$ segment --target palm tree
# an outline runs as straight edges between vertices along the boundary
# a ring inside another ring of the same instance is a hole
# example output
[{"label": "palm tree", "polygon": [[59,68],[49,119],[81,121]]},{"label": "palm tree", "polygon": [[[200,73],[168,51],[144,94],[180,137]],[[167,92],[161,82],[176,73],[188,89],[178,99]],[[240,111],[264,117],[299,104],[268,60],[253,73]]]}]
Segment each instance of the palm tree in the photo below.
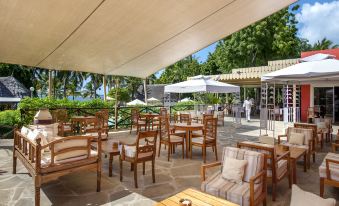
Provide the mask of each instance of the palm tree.
[{"label": "palm tree", "polygon": [[320,50],[331,49],[338,48],[339,46],[339,45],[335,44],[334,46],[332,41],[325,38],[323,38],[320,42],[319,40],[312,46],[312,50]]}]

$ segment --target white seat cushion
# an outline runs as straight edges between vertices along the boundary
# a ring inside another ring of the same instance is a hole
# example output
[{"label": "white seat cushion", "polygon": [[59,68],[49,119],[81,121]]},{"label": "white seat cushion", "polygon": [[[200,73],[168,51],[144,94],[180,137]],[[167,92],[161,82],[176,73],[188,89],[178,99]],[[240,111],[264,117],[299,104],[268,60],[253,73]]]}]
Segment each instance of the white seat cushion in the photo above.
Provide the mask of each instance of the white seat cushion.
[{"label": "white seat cushion", "polygon": [[303,205],[312,206],[335,206],[336,204],[336,200],[332,198],[324,199],[319,196],[312,193],[301,190],[298,186],[294,184],[292,187],[292,194],[290,206],[299,206]]},{"label": "white seat cushion", "polygon": [[[194,143],[203,144],[204,138],[205,137],[195,137],[197,138],[192,138],[192,142]],[[214,141],[214,139],[208,138],[206,138],[206,142],[208,142],[206,143]]]},{"label": "white seat cushion", "polygon": [[[330,159],[339,161],[339,154],[333,153],[328,153],[325,157],[322,163],[319,168],[319,176],[325,178],[326,178],[326,159]],[[339,181],[339,164],[331,163],[329,165],[331,178],[334,180]]]},{"label": "white seat cushion", "polygon": [[[250,193],[250,188],[249,183],[245,182],[240,183],[242,184],[237,184],[233,182],[231,182],[227,180],[222,177],[221,172],[216,172],[205,181],[203,183],[202,181],[201,190],[214,196],[215,196],[228,200],[232,202],[240,205],[247,206],[249,205]],[[262,191],[262,184],[255,184],[254,189],[254,193],[255,199],[259,197]]]},{"label": "white seat cushion", "polygon": [[309,151],[309,146],[307,145],[299,145],[287,143],[283,143],[281,144],[289,147],[300,148],[302,148],[307,150],[308,153]]}]

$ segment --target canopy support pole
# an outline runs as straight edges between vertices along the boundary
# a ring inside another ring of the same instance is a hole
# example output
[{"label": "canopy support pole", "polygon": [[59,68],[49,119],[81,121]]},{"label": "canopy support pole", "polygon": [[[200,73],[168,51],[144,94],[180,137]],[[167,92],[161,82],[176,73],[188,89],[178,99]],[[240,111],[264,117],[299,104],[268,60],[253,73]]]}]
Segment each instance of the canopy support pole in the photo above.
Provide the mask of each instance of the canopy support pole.
[{"label": "canopy support pole", "polygon": [[294,123],[297,122],[297,116],[296,111],[297,113],[296,108],[296,97],[297,99],[296,94],[296,85],[297,84],[293,83],[293,99],[292,97],[293,101],[293,121]]},{"label": "canopy support pole", "polygon": [[50,69],[48,72],[49,77],[48,84],[48,97],[51,98],[52,96],[52,72]]},{"label": "canopy support pole", "polygon": [[148,99],[147,94],[147,78],[145,78],[144,81],[144,95],[146,106],[148,104],[147,99]]},{"label": "canopy support pole", "polygon": [[114,109],[115,115],[114,113],[115,117],[115,130],[119,129],[118,128],[118,94],[119,80],[117,77],[115,80],[115,111]]},{"label": "canopy support pole", "polygon": [[106,77],[107,76],[103,75],[103,83],[104,97],[104,101],[107,101],[107,97],[106,86]]}]

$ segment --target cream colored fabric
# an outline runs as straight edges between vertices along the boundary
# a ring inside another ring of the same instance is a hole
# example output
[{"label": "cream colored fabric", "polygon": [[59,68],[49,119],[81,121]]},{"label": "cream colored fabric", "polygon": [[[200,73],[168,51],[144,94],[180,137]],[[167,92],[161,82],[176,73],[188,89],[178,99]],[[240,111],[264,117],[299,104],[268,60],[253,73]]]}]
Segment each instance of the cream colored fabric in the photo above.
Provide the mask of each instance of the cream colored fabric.
[{"label": "cream colored fabric", "polygon": [[[206,181],[202,182],[201,189],[202,191],[210,194],[214,196],[229,200],[231,202],[245,206],[249,206],[250,192],[249,183],[245,182],[238,184],[229,181],[223,178],[221,172],[217,172],[208,178]],[[262,184],[255,184],[254,189],[254,197],[255,199],[259,197],[262,192]]]},{"label": "cream colored fabric", "polygon": [[21,129],[20,133],[25,136],[28,135],[28,134],[30,130],[30,129],[24,126],[21,128]]},{"label": "cream colored fabric", "polygon": [[336,204],[336,200],[332,198],[328,198],[326,199],[322,198],[319,196],[310,192],[308,192],[304,191],[297,186],[298,185],[293,184],[292,187],[292,193],[290,206],[303,206],[301,205],[310,206],[335,206]]},{"label": "cream colored fabric", "polygon": [[[87,154],[85,155],[75,156],[70,158],[58,160],[54,160],[55,165],[56,164],[60,164],[72,162],[80,160],[85,159],[87,158]],[[50,152],[46,152],[42,155],[41,160],[41,167],[43,168],[48,167],[51,162],[51,154]],[[97,156],[97,152],[93,150],[91,150],[90,153],[90,157],[94,157]]]},{"label": "cream colored fabric", "polygon": [[[44,135],[37,130],[29,130],[28,135],[27,133],[27,138],[33,142],[34,143],[36,143],[36,139],[39,138],[41,139],[41,143],[40,141],[41,146],[43,146],[47,144],[48,144],[47,140]],[[43,149],[42,148],[41,153],[44,153],[45,149]],[[46,148],[46,151],[48,151],[48,148]]]},{"label": "cream colored fabric", "polygon": [[312,129],[298,128],[291,127],[287,128],[287,136],[290,136],[291,133],[301,133],[305,135],[304,142],[303,144],[306,145],[308,145],[310,140],[312,140],[314,136],[313,135],[313,131]]},{"label": "cream colored fabric", "polygon": [[[319,168],[319,176],[325,178],[326,178],[326,159],[330,159],[334,160],[339,161],[339,154],[333,153],[328,153],[325,157],[322,163]],[[334,180],[339,181],[339,164],[331,163],[329,165],[331,178]]]},{"label": "cream colored fabric", "polygon": [[[54,151],[57,152],[58,152],[62,150],[77,147],[86,147],[88,143],[86,139],[82,140],[66,140],[62,142],[54,144]],[[59,154],[60,155],[55,155],[55,161],[64,160],[62,159],[67,159],[84,155],[87,155],[87,150],[74,150],[76,151],[71,151]]]},{"label": "cream colored fabric", "polygon": [[291,144],[302,145],[304,142],[305,135],[301,133],[297,133],[291,132],[289,137],[288,142]]},{"label": "cream colored fabric", "polygon": [[176,1],[131,0],[127,1],[77,0],[61,0],[55,1],[37,0],[32,2],[23,0],[0,1],[0,12],[3,18],[0,18],[0,62],[19,64],[51,69],[74,70],[114,75],[145,77],[233,33],[295,2],[295,0],[247,0],[243,1],[221,0],[198,1],[194,0]]},{"label": "cream colored fabric", "polygon": [[245,168],[248,162],[246,161],[248,160],[238,160],[233,158],[225,157],[224,160],[223,164],[222,177],[232,182],[238,183],[242,182],[243,176],[244,176]]}]

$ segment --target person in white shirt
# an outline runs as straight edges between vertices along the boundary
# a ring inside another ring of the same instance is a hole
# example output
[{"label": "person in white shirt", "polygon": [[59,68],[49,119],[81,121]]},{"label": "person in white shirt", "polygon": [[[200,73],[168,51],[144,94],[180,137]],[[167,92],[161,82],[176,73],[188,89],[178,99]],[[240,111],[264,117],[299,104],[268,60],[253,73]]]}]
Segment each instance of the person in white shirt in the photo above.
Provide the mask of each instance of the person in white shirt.
[{"label": "person in white shirt", "polygon": [[245,112],[247,121],[250,121],[250,116],[252,104],[252,101],[248,100],[250,99],[248,98],[244,101],[243,106],[245,108]]}]

